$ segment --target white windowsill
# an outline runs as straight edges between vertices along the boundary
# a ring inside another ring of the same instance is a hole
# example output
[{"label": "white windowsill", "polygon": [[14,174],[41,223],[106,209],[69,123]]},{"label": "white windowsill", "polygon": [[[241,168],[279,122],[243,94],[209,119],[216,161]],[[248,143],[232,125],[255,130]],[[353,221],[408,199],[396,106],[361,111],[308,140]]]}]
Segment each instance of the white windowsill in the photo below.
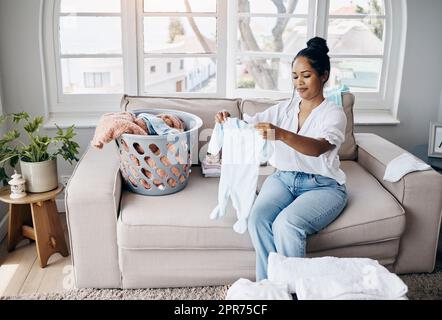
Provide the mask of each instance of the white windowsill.
[{"label": "white windowsill", "polygon": [[[49,118],[44,125],[44,129],[54,129],[56,124],[62,128],[66,128],[74,124],[76,128],[95,128],[101,115],[106,112],[100,113],[67,113],[51,114]],[[393,116],[389,111],[371,111],[355,110],[354,121],[354,125],[396,125],[401,122]]]},{"label": "white windowsill", "polygon": [[354,110],[354,124],[357,125],[396,125],[400,123],[399,119],[392,115],[390,111],[386,110]]},{"label": "white windowsill", "polygon": [[52,129],[56,128],[55,124],[62,128],[66,128],[75,125],[75,128],[95,128],[102,114],[106,113],[104,112],[102,113],[67,113],[51,114],[46,122],[45,122],[43,127],[46,129]]}]

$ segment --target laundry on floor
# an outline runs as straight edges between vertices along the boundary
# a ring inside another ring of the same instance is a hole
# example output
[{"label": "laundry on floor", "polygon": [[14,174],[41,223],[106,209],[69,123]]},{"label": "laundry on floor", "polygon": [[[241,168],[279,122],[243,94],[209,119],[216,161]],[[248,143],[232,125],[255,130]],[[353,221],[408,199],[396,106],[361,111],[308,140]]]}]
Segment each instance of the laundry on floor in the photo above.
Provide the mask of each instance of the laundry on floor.
[{"label": "laundry on floor", "polygon": [[271,282],[267,279],[262,280],[259,282],[253,282],[249,280],[244,278],[240,278],[228,289],[225,300],[292,300],[292,297],[288,290],[287,285],[280,284]]},{"label": "laundry on floor", "polygon": [[147,113],[143,113],[137,116],[131,112],[114,112],[112,113],[107,113],[101,116],[98,122],[91,144],[99,149],[103,148],[103,145],[116,139],[123,134],[150,135],[155,135],[172,134],[182,132],[184,129],[184,122],[176,116],[167,114],[152,115]]},{"label": "laundry on floor", "polygon": [[395,182],[399,181],[402,177],[411,172],[418,171],[422,171],[431,169],[431,166],[425,163],[411,154],[409,153],[404,153],[390,161],[387,165],[383,179],[383,180],[391,182]]},{"label": "laundry on floor", "polygon": [[345,258],[329,257],[307,258],[287,257],[271,252],[268,259],[268,278],[271,282],[287,285],[290,293],[296,293],[298,300],[330,300],[334,299],[357,300],[402,300],[407,298],[408,287],[397,275],[389,271],[375,260],[367,258]]},{"label": "laundry on floor", "polygon": [[273,142],[263,139],[254,127],[237,118],[229,118],[222,124],[216,123],[208,148],[208,154],[217,155],[222,147],[222,160],[218,194],[218,204],[209,215],[212,220],[218,219],[224,216],[229,199],[231,199],[233,207],[236,211],[238,220],[233,227],[234,231],[241,234],[246,232],[247,228],[247,219],[256,196],[256,188],[258,180],[260,164],[270,158],[274,149]]}]

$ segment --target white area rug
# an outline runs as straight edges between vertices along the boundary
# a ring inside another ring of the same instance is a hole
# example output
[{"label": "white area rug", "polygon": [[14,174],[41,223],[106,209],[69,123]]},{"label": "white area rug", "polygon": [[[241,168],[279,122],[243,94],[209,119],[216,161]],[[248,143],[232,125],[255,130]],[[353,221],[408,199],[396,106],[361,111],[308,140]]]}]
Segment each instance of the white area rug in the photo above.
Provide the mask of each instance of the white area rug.
[{"label": "white area rug", "polygon": [[4,299],[5,300],[224,300],[229,286],[212,286],[210,287],[169,288],[161,289],[86,289],[70,290],[58,293],[25,295],[13,297],[0,297],[0,300]]}]

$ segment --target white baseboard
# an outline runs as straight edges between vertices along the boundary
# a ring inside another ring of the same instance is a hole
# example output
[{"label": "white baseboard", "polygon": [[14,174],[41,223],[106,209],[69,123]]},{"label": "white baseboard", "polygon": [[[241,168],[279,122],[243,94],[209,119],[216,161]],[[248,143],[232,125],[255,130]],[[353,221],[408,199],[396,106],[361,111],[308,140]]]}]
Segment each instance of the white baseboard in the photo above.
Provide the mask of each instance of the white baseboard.
[{"label": "white baseboard", "polygon": [[2,242],[5,238],[7,234],[8,226],[8,214],[6,214],[2,219],[0,222],[0,242]]}]

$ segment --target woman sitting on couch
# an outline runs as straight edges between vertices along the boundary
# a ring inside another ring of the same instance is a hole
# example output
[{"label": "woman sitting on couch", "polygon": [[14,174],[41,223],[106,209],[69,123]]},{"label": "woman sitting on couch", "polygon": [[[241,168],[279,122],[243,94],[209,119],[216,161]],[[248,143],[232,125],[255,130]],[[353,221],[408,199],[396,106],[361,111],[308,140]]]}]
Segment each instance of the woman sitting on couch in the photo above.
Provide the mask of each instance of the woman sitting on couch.
[{"label": "woman sitting on couch", "polygon": [[[347,204],[346,177],[340,166],[338,151],[345,138],[346,118],[343,108],[324,98],[324,86],[330,75],[330,58],[327,54],[329,50],[324,39],[316,37],[307,42],[307,47],[299,52],[292,63],[293,86],[298,94],[289,101],[284,101],[254,116],[244,115],[244,120],[255,125],[264,139],[275,139],[275,152],[268,162],[278,170],[266,179],[254,204],[248,220],[249,233],[256,252],[256,282],[267,278],[267,260],[270,252],[275,252],[288,257],[304,257],[306,252],[306,237],[323,229],[339,216]],[[230,114],[224,110],[216,114],[216,121],[222,123]]]}]

